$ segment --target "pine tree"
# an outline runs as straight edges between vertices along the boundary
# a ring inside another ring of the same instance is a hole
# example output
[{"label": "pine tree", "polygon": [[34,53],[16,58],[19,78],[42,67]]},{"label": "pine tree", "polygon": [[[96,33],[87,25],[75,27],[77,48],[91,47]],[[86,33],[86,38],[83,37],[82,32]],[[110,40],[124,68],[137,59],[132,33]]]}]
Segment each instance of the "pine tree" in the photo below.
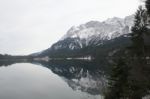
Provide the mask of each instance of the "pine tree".
[{"label": "pine tree", "polygon": [[133,49],[132,49],[135,55],[137,56],[141,56],[145,55],[145,49],[144,38],[143,38],[145,33],[147,32],[147,14],[145,10],[146,9],[144,9],[140,6],[138,10],[135,15],[134,26],[132,28],[132,32],[131,37],[133,45],[132,46]]},{"label": "pine tree", "polygon": [[106,95],[105,99],[119,99],[124,97],[125,99],[126,95],[125,93],[127,92],[126,88],[127,90],[127,87],[128,83],[127,85],[128,73],[129,75],[128,70],[129,72],[128,68],[129,69],[127,65],[124,61],[125,60],[120,58],[117,63],[117,64],[113,66],[112,72],[110,76],[108,86],[109,84],[108,93]]},{"label": "pine tree", "polygon": [[131,68],[130,73],[131,74],[130,77],[129,81],[130,89],[130,93],[131,91],[130,98],[133,99],[142,99],[143,95],[144,97],[146,93],[147,94],[149,83],[148,76],[145,70],[148,69],[147,66],[146,60],[147,52],[147,46],[145,42],[145,38],[147,38],[148,30],[148,17],[147,10],[142,8],[143,7],[139,7],[139,8],[136,13],[135,16],[134,26],[132,28],[132,32],[131,36],[132,42],[132,46],[131,44],[132,49],[130,49],[131,53],[131,56],[130,56],[132,60],[130,60],[129,59]]},{"label": "pine tree", "polygon": [[[141,7],[140,6],[135,15],[134,26],[132,27],[132,31],[131,36],[132,44],[130,47],[130,49],[125,49],[128,53],[125,55],[121,55],[123,56],[127,59],[125,61],[124,58],[121,58],[113,68],[112,70],[112,74],[110,75],[108,92],[106,95],[105,99],[141,99],[146,95],[147,95],[150,89],[150,87],[149,82],[150,84],[149,78],[150,80],[149,71],[150,69],[146,62],[146,56],[150,50],[147,50],[147,46],[145,42],[145,38],[150,38],[146,35],[150,33],[150,22],[147,21],[150,19],[150,0],[147,0],[146,3],[146,9],[144,9]],[[149,17],[148,15],[149,13]]]},{"label": "pine tree", "polygon": [[150,16],[150,0],[146,0],[145,4],[147,11],[147,12]]}]

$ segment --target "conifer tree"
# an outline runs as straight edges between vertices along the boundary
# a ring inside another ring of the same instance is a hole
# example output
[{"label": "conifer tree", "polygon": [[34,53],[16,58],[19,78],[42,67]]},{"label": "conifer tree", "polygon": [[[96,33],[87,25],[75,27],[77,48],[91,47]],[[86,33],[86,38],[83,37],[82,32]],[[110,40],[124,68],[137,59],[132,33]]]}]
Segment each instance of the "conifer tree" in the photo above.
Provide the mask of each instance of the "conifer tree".
[{"label": "conifer tree", "polygon": [[150,69],[146,62],[146,57],[149,50],[150,53],[150,49],[148,50],[147,51],[147,46],[145,43],[145,37],[149,39],[147,35],[148,34],[150,33],[150,22],[147,21],[150,19],[150,0],[146,0],[146,9],[144,9],[141,7],[140,6],[135,15],[134,26],[133,25],[131,32],[132,30],[131,36],[132,44],[130,47],[130,49],[126,49],[128,53],[127,54],[129,55],[121,55],[125,57],[126,57],[127,60],[124,60],[124,58],[120,59],[117,63],[118,64],[114,66],[112,70],[112,74],[110,75],[108,92],[106,95],[105,99],[141,99],[149,92],[150,88],[149,82],[150,83],[149,78],[150,80],[149,71]]},{"label": "conifer tree", "polygon": [[145,4],[147,11],[147,12],[150,16],[150,0],[146,0]]},{"label": "conifer tree", "polygon": [[130,56],[132,60],[128,60],[130,61],[131,70],[129,71],[131,75],[129,80],[130,84],[128,85],[130,85],[129,89],[131,93],[130,96],[131,99],[142,99],[142,97],[144,97],[147,92],[148,86],[149,86],[148,82],[149,83],[148,79],[149,79],[147,74],[149,74],[144,70],[148,69],[146,60],[147,52],[146,48],[147,48],[145,41],[145,36],[147,39],[148,29],[148,18],[147,9],[144,9],[141,7],[140,6],[135,15],[134,27],[133,25],[132,29],[131,39],[132,41],[132,46],[131,44],[132,49],[130,49],[132,55]]},{"label": "conifer tree", "polygon": [[145,9],[144,9],[140,6],[138,10],[135,15],[134,26],[132,28],[132,32],[131,37],[133,45],[132,46],[133,49],[132,49],[134,53],[134,55],[142,57],[140,56],[143,56],[145,53],[145,48],[144,39],[143,37],[144,35],[147,31],[147,15]]},{"label": "conifer tree", "polygon": [[128,74],[128,69],[129,69],[127,65],[124,61],[125,60],[120,58],[117,63],[117,64],[113,66],[112,72],[109,79],[109,84],[108,93],[106,95],[105,99],[120,99],[122,97],[123,99],[123,97],[125,98],[126,97],[125,93],[127,92],[126,88],[127,90],[128,81],[127,83],[128,76],[129,72]]}]

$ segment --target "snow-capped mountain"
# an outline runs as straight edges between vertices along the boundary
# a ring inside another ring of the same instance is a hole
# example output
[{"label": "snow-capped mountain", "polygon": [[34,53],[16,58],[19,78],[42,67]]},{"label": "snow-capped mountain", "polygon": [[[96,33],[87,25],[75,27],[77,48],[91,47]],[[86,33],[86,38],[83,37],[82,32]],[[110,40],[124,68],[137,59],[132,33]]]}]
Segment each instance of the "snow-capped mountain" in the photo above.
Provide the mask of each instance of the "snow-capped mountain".
[{"label": "snow-capped mountain", "polygon": [[[63,48],[63,47],[67,48],[67,47],[73,50],[74,49],[82,48],[89,45],[99,45],[101,44],[103,40],[108,40],[113,39],[122,35],[130,33],[131,28],[133,25],[134,16],[132,15],[133,16],[128,16],[124,18],[125,19],[115,17],[113,18],[107,19],[107,20],[102,22],[96,21],[91,21],[86,23],[79,26],[75,26],[71,27],[68,31],[57,44],[54,44],[53,48],[56,49]],[[61,46],[63,45],[59,42],[71,40],[70,44],[66,43],[68,44],[65,46]]]},{"label": "snow-capped mountain", "polygon": [[67,33],[62,39],[62,40],[68,38],[74,38],[87,39],[85,40],[89,39],[94,36],[98,36],[101,40],[107,39],[111,39],[117,37],[121,35],[126,34],[130,32],[130,29],[133,24],[133,22],[134,16],[128,16],[123,19],[115,17],[102,22],[95,21],[91,21],[76,27],[74,26],[70,29],[69,29]]},{"label": "snow-capped mountain", "polygon": [[102,45],[107,41],[109,41],[116,38],[127,34],[131,32],[131,27],[133,26],[134,22],[134,15],[132,15],[124,18],[120,18],[114,17],[115,18],[110,18],[102,22],[96,21],[91,21],[84,24],[78,26],[74,26],[70,28],[67,32],[59,41],[54,44],[49,48],[41,53],[46,55],[47,54],[53,54],[54,57],[57,54],[64,53],[62,52],[67,52],[67,54],[72,54],[71,50],[72,51],[79,50],[83,49],[87,47],[94,47]]}]

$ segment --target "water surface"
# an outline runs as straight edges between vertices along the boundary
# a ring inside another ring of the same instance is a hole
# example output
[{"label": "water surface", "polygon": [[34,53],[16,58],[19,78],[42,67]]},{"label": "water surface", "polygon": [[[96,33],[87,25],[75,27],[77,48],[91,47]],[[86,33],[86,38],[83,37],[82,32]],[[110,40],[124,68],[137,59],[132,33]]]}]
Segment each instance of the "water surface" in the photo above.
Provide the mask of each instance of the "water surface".
[{"label": "water surface", "polygon": [[64,62],[65,63],[59,62],[35,62],[33,63],[17,63],[6,66],[2,65],[0,68],[0,99],[103,99],[103,89],[104,91],[106,81],[102,71],[97,68],[88,64],[81,63],[75,62],[76,63],[68,62],[70,63]]}]

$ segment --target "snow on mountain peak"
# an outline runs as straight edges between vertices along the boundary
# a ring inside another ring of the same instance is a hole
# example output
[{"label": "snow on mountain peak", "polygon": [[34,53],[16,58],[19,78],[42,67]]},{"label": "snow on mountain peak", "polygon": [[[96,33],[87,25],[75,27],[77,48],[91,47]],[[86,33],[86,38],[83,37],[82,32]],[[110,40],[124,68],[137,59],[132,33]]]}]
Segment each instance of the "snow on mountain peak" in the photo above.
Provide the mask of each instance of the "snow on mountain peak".
[{"label": "snow on mountain peak", "polygon": [[115,18],[110,18],[105,21],[103,21],[107,24],[115,25],[119,26],[123,26],[124,24],[124,19],[119,18],[117,17],[113,17]]},{"label": "snow on mountain peak", "polygon": [[63,48],[67,49],[67,48],[71,50],[83,48],[87,46],[97,46],[103,44],[103,41],[106,40],[110,40],[125,34],[127,34],[131,32],[131,27],[133,26],[134,22],[134,16],[132,15],[124,18],[120,18],[116,17],[107,19],[107,20],[102,22],[96,21],[91,21],[84,24],[78,26],[74,26],[70,28],[67,32],[62,38],[62,39],[52,46],[53,48],[57,50]]},{"label": "snow on mountain peak", "polygon": [[79,26],[74,26],[70,29],[69,29],[67,33],[62,39],[71,38],[77,38],[82,39],[89,40],[94,37],[100,37],[98,38],[102,40],[109,39],[113,39],[113,38],[121,36],[121,35],[129,33],[132,25],[133,25],[134,16],[133,15],[131,16],[126,17],[123,19],[124,18],[113,17],[115,18],[110,18],[105,21],[101,22],[97,21],[92,21],[88,22],[85,24],[83,24]]}]

